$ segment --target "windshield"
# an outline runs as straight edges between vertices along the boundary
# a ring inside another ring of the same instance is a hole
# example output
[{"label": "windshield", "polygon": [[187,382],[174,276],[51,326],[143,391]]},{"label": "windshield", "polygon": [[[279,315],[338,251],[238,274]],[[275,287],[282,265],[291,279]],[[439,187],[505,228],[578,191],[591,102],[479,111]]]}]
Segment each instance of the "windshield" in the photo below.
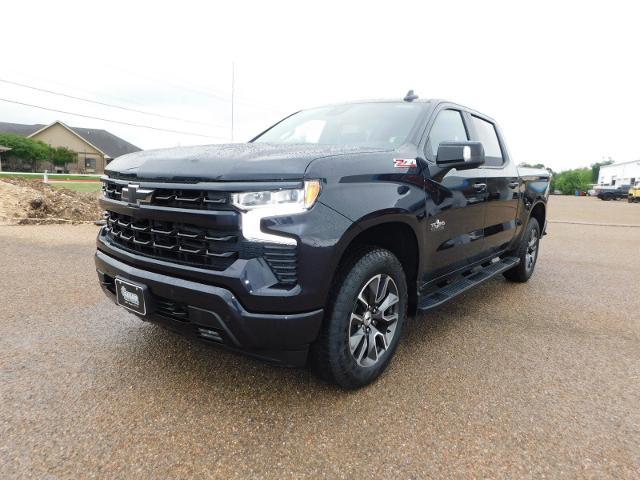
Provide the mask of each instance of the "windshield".
[{"label": "windshield", "polygon": [[424,108],[425,103],[386,103],[381,102],[338,105],[301,111],[287,118],[253,140],[259,143],[273,143],[351,145],[394,148],[404,143]]}]

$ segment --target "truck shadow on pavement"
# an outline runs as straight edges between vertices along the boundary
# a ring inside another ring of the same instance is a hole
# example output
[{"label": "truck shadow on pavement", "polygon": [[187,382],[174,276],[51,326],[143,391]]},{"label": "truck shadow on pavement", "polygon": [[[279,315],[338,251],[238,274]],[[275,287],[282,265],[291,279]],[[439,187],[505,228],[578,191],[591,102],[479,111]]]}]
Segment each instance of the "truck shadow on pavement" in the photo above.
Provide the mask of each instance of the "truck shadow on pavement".
[{"label": "truck shadow on pavement", "polygon": [[[165,384],[170,388],[185,381],[194,383],[203,388],[203,394],[210,388],[225,390],[234,396],[241,392],[265,390],[276,391],[294,391],[305,390],[319,394],[343,394],[342,390],[319,379],[307,369],[283,368],[181,336],[156,324],[142,322],[131,315],[130,331],[125,335],[121,335],[114,352],[123,368],[132,370],[136,376],[142,371],[146,378],[153,378],[157,388]],[[401,342],[392,363],[380,380],[366,389],[374,389],[402,384],[404,379],[424,374],[427,368],[437,370],[440,362],[448,362],[451,355],[456,355],[461,339],[469,335],[478,335],[470,328],[478,319],[478,312],[489,307],[489,299],[493,301],[510,295],[508,288],[503,288],[507,283],[500,279],[491,281],[461,296],[458,301],[450,302],[427,314],[409,317]],[[496,289],[495,281],[502,284]]]}]

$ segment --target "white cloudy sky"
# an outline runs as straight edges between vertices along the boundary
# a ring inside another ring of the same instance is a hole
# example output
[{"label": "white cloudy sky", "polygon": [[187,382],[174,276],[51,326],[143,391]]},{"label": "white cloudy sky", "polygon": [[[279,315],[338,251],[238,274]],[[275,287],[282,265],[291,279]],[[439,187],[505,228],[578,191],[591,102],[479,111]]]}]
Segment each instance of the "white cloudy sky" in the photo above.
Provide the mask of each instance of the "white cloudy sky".
[{"label": "white cloudy sky", "polygon": [[0,121],[43,124],[58,119],[74,126],[105,128],[143,148],[230,141],[231,63],[235,62],[236,96],[235,141],[245,141],[292,110],[360,98],[401,97],[410,87],[423,97],[445,98],[473,107],[499,120],[516,161],[542,162],[557,170],[591,163],[609,156],[620,162],[640,158],[639,124],[640,98],[640,38],[637,32],[639,13],[630,2],[495,2],[491,1],[401,2],[293,1],[173,2],[78,2],[60,1],[10,2],[3,7],[0,37],[3,42],[0,79],[187,120],[173,120],[91,104],[0,82],[0,98],[81,114],[183,132],[179,134],[126,126],[28,107],[0,101]]}]

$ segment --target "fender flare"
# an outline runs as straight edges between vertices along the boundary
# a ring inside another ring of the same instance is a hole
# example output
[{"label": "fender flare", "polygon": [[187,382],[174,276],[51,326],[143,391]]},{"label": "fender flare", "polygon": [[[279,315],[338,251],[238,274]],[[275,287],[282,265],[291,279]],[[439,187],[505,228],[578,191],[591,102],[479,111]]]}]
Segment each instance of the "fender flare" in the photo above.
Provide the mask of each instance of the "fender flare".
[{"label": "fender flare", "polygon": [[528,210],[527,221],[530,219],[535,209],[540,205],[541,205],[544,211],[544,224],[540,226],[542,234],[545,234],[547,222],[547,203],[544,199],[538,198],[533,203]]},{"label": "fender flare", "polygon": [[422,233],[421,223],[417,217],[408,212],[398,211],[393,212],[374,212],[353,222],[350,227],[346,230],[338,243],[337,248],[338,252],[336,262],[334,266],[334,271],[337,269],[345,254],[349,247],[357,236],[371,228],[391,223],[400,223],[409,227],[414,234],[417,246],[417,250],[418,260],[417,265],[419,271],[421,268],[420,263],[422,259],[421,253],[424,246],[424,236]]}]

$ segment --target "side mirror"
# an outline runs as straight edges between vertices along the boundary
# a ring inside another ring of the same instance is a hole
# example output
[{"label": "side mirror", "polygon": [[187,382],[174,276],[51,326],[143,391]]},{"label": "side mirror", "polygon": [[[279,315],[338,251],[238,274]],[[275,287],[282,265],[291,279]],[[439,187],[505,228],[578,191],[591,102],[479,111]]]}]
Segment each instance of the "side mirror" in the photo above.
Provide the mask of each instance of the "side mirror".
[{"label": "side mirror", "polygon": [[443,142],[439,144],[436,160],[436,165],[442,168],[454,168],[458,170],[477,168],[485,163],[485,158],[483,144],[480,142],[466,141],[464,142]]}]

